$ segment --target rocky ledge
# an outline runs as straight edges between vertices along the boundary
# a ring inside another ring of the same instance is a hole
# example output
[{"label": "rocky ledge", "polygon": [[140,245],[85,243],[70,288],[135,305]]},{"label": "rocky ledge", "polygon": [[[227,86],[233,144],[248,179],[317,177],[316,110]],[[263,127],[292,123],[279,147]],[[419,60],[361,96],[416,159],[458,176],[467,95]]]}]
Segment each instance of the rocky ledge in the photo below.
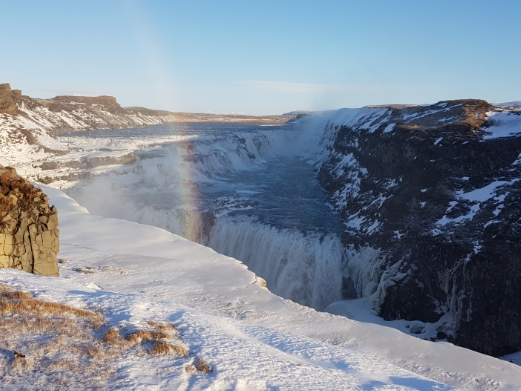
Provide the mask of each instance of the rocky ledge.
[{"label": "rocky ledge", "polygon": [[49,198],[39,189],[18,175],[13,168],[0,166],[0,267],[14,268],[41,275],[52,276],[59,276],[57,254],[59,250],[59,236],[57,211],[55,207],[48,204]]}]

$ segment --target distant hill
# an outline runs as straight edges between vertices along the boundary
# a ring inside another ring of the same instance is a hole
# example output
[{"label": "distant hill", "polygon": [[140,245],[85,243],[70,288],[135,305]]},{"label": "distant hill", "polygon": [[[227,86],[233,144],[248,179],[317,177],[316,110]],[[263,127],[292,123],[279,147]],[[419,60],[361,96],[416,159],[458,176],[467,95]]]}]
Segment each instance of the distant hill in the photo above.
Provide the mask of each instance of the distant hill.
[{"label": "distant hill", "polygon": [[495,106],[505,108],[517,109],[521,109],[521,101],[513,101],[511,102],[507,102],[503,103],[495,104]]}]

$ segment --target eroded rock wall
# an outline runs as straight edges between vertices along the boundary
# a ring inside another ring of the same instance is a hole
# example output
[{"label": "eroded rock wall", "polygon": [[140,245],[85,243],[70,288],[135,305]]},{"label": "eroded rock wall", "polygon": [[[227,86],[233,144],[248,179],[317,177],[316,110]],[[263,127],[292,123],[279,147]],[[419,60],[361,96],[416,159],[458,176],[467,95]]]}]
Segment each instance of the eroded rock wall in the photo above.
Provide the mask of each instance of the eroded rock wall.
[{"label": "eroded rock wall", "polygon": [[0,267],[15,268],[31,273],[48,276],[58,276],[57,252],[59,251],[59,236],[57,211],[55,206],[49,206],[48,202],[49,198],[40,190],[18,175],[13,168],[0,166]]}]

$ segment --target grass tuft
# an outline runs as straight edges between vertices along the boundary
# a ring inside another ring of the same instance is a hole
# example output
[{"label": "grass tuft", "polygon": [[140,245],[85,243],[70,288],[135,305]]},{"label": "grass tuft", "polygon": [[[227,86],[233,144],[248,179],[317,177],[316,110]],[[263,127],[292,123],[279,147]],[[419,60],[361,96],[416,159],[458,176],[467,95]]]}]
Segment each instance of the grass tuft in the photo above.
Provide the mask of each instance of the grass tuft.
[{"label": "grass tuft", "polygon": [[185,347],[178,345],[173,345],[167,342],[161,341],[156,341],[153,347],[149,350],[149,354],[153,356],[160,355],[176,355],[182,357],[187,357],[189,354],[189,350]]},{"label": "grass tuft", "polygon": [[185,368],[185,372],[191,374],[203,374],[208,373],[212,371],[212,369],[209,364],[208,364],[203,360],[199,358],[194,364],[187,365]]},{"label": "grass tuft", "polygon": [[172,339],[173,337],[169,334],[162,331],[139,330],[135,332],[130,334],[129,334],[124,338],[133,344],[138,344],[143,341],[146,342],[155,340],[160,339]]},{"label": "grass tuft", "polygon": [[110,345],[118,345],[122,344],[125,340],[120,336],[119,329],[115,328],[110,328],[104,336],[103,335],[102,341],[107,344]]}]

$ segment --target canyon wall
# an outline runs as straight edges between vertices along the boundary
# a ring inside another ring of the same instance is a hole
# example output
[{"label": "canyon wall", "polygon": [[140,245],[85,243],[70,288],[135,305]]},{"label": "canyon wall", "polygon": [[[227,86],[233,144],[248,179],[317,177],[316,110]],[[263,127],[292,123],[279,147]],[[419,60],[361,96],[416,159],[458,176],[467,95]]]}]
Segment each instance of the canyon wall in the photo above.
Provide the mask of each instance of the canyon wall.
[{"label": "canyon wall", "polygon": [[[327,200],[347,224],[342,240],[350,254],[350,260],[343,266],[344,298],[368,297],[380,316],[388,320],[397,319],[416,320],[437,324],[438,338],[491,355],[501,355],[521,350],[521,171],[521,112],[514,110],[502,110],[479,100],[444,101],[432,106],[384,106],[335,113],[325,127],[330,141],[325,148],[327,153],[319,165],[318,179],[329,194]],[[420,338],[424,330],[420,327],[416,331]]]}]

